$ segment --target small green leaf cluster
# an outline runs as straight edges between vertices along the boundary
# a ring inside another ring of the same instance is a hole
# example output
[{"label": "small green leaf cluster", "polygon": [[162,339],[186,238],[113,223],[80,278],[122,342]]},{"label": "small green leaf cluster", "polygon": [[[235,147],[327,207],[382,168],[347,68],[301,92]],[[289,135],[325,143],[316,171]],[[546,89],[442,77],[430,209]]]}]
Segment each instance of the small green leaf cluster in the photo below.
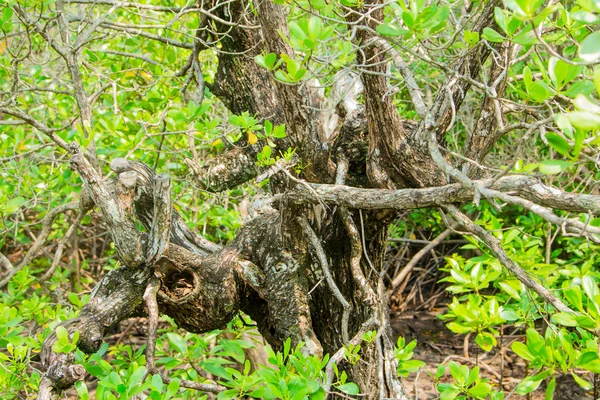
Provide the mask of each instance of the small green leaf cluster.
[{"label": "small green leaf cluster", "polygon": [[544,337],[536,330],[531,328],[526,330],[526,343],[514,342],[511,347],[516,354],[528,362],[530,367],[534,368],[536,372],[522,380],[516,388],[516,392],[521,395],[525,395],[537,389],[544,380],[549,379],[546,389],[546,399],[553,398],[556,382],[555,373],[559,371],[563,373],[570,373],[577,384],[586,390],[592,389],[593,385],[587,380],[578,375],[575,370],[586,370],[596,373],[600,372],[600,360],[598,354],[597,338],[585,332],[570,332],[563,328],[558,330],[553,327],[548,327]]},{"label": "small green leaf cluster", "polygon": [[428,2],[420,0],[413,0],[407,3],[403,2],[394,3],[391,7],[391,14],[395,16],[400,16],[399,20],[394,18],[377,26],[376,30],[381,35],[387,37],[400,37],[407,39],[414,37],[417,39],[423,39],[436,34],[444,30],[447,24],[450,11],[450,7],[446,5],[430,4]]},{"label": "small green leaf cluster", "polygon": [[[502,400],[505,394],[494,390],[488,379],[485,379],[480,376],[478,365],[471,369],[466,366],[458,364],[454,362],[449,362],[448,366],[453,382],[451,383],[437,383],[437,390],[439,391],[441,400],[455,400],[479,399]],[[434,378],[434,382],[439,382],[446,372],[446,367],[443,365],[439,365]]]},{"label": "small green leaf cluster", "polygon": [[[39,387],[40,375],[38,371],[31,368],[33,360],[40,352],[44,341],[60,322],[76,316],[81,307],[88,301],[89,295],[78,296],[72,293],[65,304],[58,304],[36,284],[29,268],[25,267],[15,275],[4,290],[0,292],[0,397],[4,399],[12,399],[21,398],[26,393],[35,393]],[[70,338],[65,328],[59,326],[56,331],[57,340],[53,346],[53,350],[64,353],[72,352],[76,347],[79,333],[74,333]],[[50,287],[57,287],[60,283],[58,276],[47,283]],[[61,270],[60,275],[64,275]]]},{"label": "small green leaf cluster", "polygon": [[398,363],[397,370],[398,375],[402,377],[407,377],[411,373],[415,372],[425,366],[425,362],[418,360],[413,360],[414,349],[417,344],[416,338],[407,344],[404,337],[399,337],[396,346],[394,350],[395,357]]}]

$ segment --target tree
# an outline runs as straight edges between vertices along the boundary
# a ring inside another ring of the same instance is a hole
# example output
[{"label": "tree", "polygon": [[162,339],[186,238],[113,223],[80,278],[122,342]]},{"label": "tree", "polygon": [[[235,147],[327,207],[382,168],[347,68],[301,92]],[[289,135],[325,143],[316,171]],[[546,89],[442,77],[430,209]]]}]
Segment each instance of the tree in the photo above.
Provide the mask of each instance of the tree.
[{"label": "tree", "polygon": [[[73,235],[84,216],[97,206],[122,266],[105,275],[78,317],[60,324],[72,335],[78,332],[78,348],[95,353],[109,328],[128,316],[148,313],[147,369],[155,372],[153,354],[159,312],[169,315],[188,332],[204,332],[224,326],[241,311],[253,318],[264,338],[277,350],[287,338],[313,355],[331,354],[326,385],[331,385],[334,364],[343,356],[343,345],[362,343],[365,331],[376,330],[377,335],[362,355],[366,362],[347,367],[347,372],[369,398],[405,398],[399,379],[387,313],[388,292],[397,282],[383,267],[389,225],[404,211],[422,208],[439,211],[450,228],[474,235],[523,284],[559,312],[573,314],[572,307],[512,261],[495,235],[473,221],[462,204],[516,205],[569,233],[597,242],[600,229],[589,220],[600,210],[600,196],[571,192],[544,182],[543,175],[579,170],[581,178],[594,167],[599,117],[600,70],[592,68],[599,61],[596,3],[581,2],[581,7],[536,1],[445,2],[323,1],[204,1],[184,4],[97,0],[9,1],[2,6],[2,90],[0,101],[2,131],[17,142],[37,143],[30,154],[50,146],[77,174],[84,186],[79,199],[47,213],[43,229],[49,228],[56,214],[78,209],[76,222],[64,236]],[[250,181],[267,182],[271,195],[225,247],[208,241],[189,228],[175,205],[170,175],[156,172],[163,145],[180,152],[194,185],[207,192],[222,192]],[[58,332],[48,337],[41,355],[46,370],[39,396],[55,396],[83,376],[71,353],[55,352]],[[154,141],[158,155],[153,168],[130,157],[137,149],[116,157],[102,149],[112,141],[106,133],[136,136],[138,143]],[[218,100],[227,110],[232,130],[208,147],[197,142],[215,137],[214,119]],[[4,285],[39,253],[48,233],[44,233],[17,266],[9,266],[0,284]],[[535,163],[523,167],[524,149],[541,146]],[[187,382],[190,387],[219,393],[219,386]],[[504,147],[502,159],[489,161],[490,152]],[[569,218],[564,212],[588,215],[587,219]],[[62,248],[59,243],[53,269],[60,260]],[[180,134],[170,144],[167,133]]]}]

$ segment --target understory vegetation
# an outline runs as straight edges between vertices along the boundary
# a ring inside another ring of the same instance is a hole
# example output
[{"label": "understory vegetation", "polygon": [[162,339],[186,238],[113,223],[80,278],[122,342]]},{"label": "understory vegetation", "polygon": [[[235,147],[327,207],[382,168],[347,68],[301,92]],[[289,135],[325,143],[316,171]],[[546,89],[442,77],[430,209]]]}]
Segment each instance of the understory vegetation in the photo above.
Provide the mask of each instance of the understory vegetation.
[{"label": "understory vegetation", "polygon": [[323,399],[328,398],[561,399],[567,392],[598,399],[600,391],[600,3],[595,0],[561,1],[521,0],[492,1],[234,0],[220,1],[0,0],[0,399],[58,398],[111,399]]}]

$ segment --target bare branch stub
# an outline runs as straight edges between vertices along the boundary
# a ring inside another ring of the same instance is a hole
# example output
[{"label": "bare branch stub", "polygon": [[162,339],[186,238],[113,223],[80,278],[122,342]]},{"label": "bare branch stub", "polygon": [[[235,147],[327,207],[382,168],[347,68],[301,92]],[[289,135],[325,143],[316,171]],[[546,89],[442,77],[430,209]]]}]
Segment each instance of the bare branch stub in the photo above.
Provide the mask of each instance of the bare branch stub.
[{"label": "bare branch stub", "polygon": [[116,188],[117,188],[117,204],[124,217],[130,219],[134,217],[134,212],[133,207],[136,183],[137,181],[137,173],[134,171],[127,171],[122,173],[118,176]]},{"label": "bare branch stub", "polygon": [[144,261],[141,234],[137,228],[133,219],[132,207],[133,197],[133,189],[136,181],[133,174],[126,174],[124,178],[117,183],[117,198],[114,197],[108,186],[86,158],[80,152],[76,152],[71,158],[71,163],[81,176],[85,187],[89,192],[95,203],[102,211],[103,217],[107,224],[116,248],[117,253],[124,264],[132,268],[140,266]]}]

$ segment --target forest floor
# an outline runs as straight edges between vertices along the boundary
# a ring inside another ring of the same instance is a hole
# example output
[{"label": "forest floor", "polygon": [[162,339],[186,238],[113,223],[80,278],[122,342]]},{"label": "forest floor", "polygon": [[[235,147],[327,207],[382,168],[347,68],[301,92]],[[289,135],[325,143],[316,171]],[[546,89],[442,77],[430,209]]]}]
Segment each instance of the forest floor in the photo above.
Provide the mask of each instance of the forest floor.
[{"label": "forest floor", "polygon": [[[439,309],[416,311],[407,310],[401,313],[392,313],[390,319],[396,338],[402,334],[407,342],[418,339],[413,358],[424,361],[426,365],[418,374],[414,373],[403,380],[407,394],[412,398],[420,400],[431,400],[439,398],[432,378],[439,364],[453,361],[471,367],[479,366],[481,375],[490,380],[491,384],[498,390],[502,379],[506,399],[543,400],[545,395],[545,383],[528,397],[520,396],[514,392],[516,386],[526,375],[526,366],[524,360],[516,356],[510,349],[512,342],[524,339],[524,333],[519,330],[508,333],[508,328],[496,347],[486,354],[474,341],[474,337],[456,334],[447,329],[444,323],[437,316],[445,311],[443,307]],[[593,393],[584,391],[569,374],[558,377],[554,400],[594,399]],[[443,298],[439,303],[444,304]]]}]

